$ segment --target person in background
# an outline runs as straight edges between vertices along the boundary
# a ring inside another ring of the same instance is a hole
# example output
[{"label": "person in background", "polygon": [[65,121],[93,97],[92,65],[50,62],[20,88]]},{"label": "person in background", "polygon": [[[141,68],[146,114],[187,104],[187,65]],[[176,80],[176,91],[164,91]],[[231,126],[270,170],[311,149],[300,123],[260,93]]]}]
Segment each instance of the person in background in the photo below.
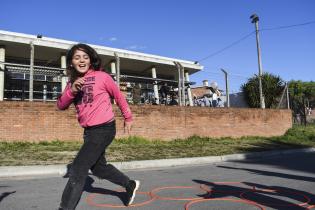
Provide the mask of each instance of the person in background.
[{"label": "person in background", "polygon": [[171,99],[169,105],[172,106],[177,106],[178,104],[178,102],[177,102],[175,93],[172,93],[171,95]]},{"label": "person in background", "polygon": [[170,89],[167,84],[166,82],[161,86],[160,91],[160,92],[162,99],[161,104],[167,105],[167,96],[169,95]]},{"label": "person in background", "polygon": [[197,96],[195,94],[193,97],[193,106],[199,106]]},{"label": "person in background", "polygon": [[65,89],[57,101],[57,107],[61,110],[65,110],[73,103],[75,106],[79,123],[84,129],[84,134],[83,136],[84,142],[72,163],[69,172],[69,179],[63,192],[60,205],[59,210],[74,210],[79,202],[88,174],[90,168],[92,173],[99,178],[108,180],[125,188],[126,190],[126,196],[124,202],[126,206],[130,205],[133,201],[140,184],[139,180],[132,180],[112,165],[108,164],[104,156],[106,149],[114,139],[116,132],[114,114],[110,98],[114,98],[123,115],[125,122],[125,128],[130,134],[132,122],[132,114],[126,100],[113,80],[110,75],[101,70],[101,59],[94,49],[87,45],[83,44],[75,44],[69,51],[66,59],[68,76],[70,80],[67,84]]},{"label": "person in background", "polygon": [[212,95],[212,107],[217,107],[218,103],[218,96],[216,91],[214,91]]},{"label": "person in background", "polygon": [[205,94],[203,98],[205,108],[206,107],[211,107],[211,102],[208,97],[209,96]]},{"label": "person in background", "polygon": [[141,102],[141,84],[139,83],[135,85],[132,90],[132,94],[133,104],[140,104]]}]

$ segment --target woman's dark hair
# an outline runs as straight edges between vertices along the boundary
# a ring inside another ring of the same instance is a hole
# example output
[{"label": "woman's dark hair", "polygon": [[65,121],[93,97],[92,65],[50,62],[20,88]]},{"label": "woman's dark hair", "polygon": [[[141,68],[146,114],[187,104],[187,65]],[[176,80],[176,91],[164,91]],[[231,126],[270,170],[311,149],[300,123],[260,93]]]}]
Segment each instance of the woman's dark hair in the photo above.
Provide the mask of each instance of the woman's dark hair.
[{"label": "woman's dark hair", "polygon": [[72,65],[72,59],[74,54],[76,50],[80,50],[83,51],[88,54],[88,55],[90,59],[92,69],[96,70],[94,71],[102,70],[100,69],[101,65],[101,61],[100,57],[94,49],[88,45],[80,43],[71,47],[71,48],[68,52],[66,58],[66,64],[67,74],[70,78],[70,82],[72,83],[78,78],[79,74]]}]

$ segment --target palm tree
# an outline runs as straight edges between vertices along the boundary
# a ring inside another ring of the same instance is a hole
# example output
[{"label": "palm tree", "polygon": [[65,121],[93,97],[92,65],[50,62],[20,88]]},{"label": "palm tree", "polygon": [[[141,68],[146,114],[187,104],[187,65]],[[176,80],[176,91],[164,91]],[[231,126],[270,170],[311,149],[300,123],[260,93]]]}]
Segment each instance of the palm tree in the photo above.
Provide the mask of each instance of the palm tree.
[{"label": "palm tree", "polygon": [[[278,100],[281,95],[284,88],[284,81],[278,76],[276,76],[270,73],[264,73],[262,76],[262,84],[263,94],[265,98],[265,104],[266,108],[272,108],[277,106]],[[253,77],[248,79],[247,83],[243,84],[241,88],[244,93],[246,99],[249,106],[253,108],[259,108],[260,106],[259,89],[259,85],[258,76],[256,75]]]}]

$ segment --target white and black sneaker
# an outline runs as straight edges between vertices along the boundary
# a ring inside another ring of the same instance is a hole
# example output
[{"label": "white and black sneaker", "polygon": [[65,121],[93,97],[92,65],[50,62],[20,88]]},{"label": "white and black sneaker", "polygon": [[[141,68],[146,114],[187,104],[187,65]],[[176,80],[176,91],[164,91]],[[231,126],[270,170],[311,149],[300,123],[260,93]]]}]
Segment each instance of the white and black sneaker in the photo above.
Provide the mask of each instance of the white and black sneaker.
[{"label": "white and black sneaker", "polygon": [[136,180],[130,180],[128,186],[126,188],[126,198],[125,205],[128,206],[132,204],[135,196],[136,195],[136,191],[138,190],[140,185],[140,181]]}]

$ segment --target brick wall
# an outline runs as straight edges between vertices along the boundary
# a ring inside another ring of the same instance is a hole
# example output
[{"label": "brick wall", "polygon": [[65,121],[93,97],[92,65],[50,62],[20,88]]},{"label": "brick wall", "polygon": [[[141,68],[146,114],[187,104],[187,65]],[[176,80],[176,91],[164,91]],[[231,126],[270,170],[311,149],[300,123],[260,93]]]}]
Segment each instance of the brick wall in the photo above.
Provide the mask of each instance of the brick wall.
[{"label": "brick wall", "polygon": [[[234,137],[245,136],[270,136],[281,135],[292,126],[291,110],[251,109],[193,107],[153,106],[147,106],[130,106],[134,116],[134,122],[132,135],[141,136],[151,139],[158,139],[169,140],[177,138],[185,138],[194,135],[216,137],[230,136]],[[83,130],[78,124],[76,119],[74,106],[65,111],[58,111],[54,103],[30,102],[13,102],[5,101],[0,103],[0,125],[1,141],[41,141],[60,140],[64,141],[75,140],[81,140]],[[126,136],[123,131],[123,119],[118,108],[115,107],[117,126],[117,137],[121,137]]]},{"label": "brick wall", "polygon": [[198,97],[202,97],[207,94],[208,96],[210,93],[210,89],[208,87],[202,86],[204,87],[192,87],[191,90],[193,98],[194,96]]}]

